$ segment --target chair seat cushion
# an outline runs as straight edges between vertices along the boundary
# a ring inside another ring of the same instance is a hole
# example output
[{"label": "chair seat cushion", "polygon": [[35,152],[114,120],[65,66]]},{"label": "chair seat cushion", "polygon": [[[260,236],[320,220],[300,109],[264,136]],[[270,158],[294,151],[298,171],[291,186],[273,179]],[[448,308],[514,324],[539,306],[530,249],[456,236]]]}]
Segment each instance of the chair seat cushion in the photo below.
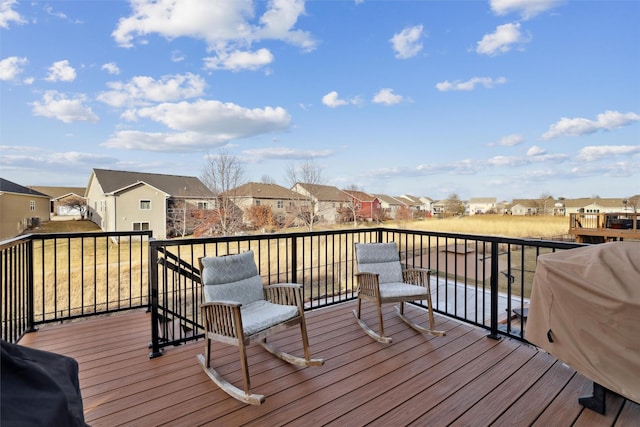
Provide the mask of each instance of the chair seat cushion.
[{"label": "chair seat cushion", "polygon": [[261,300],[242,306],[241,309],[243,328],[245,335],[251,335],[291,319],[298,315],[298,308],[294,306],[274,304],[265,300]]},{"label": "chair seat cushion", "polygon": [[407,297],[411,297],[415,296],[416,300],[425,299],[427,298],[427,290],[425,287],[409,284],[398,282],[394,282],[390,283],[380,284],[380,290],[381,298]]}]

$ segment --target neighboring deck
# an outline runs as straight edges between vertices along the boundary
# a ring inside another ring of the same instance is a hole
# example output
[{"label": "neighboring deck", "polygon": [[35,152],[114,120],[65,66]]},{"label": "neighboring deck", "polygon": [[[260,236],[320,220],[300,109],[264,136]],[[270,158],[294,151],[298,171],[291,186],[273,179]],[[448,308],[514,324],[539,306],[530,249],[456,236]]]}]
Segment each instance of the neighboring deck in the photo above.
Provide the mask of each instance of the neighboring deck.
[{"label": "neighboring deck", "polygon": [[570,223],[569,234],[573,235],[578,243],[599,243],[624,240],[640,240],[640,213],[635,213],[624,212],[620,213],[584,213],[570,214]]},{"label": "neighboring deck", "polygon": [[[323,367],[296,368],[277,359],[258,346],[250,346],[249,360],[253,391],[266,395],[266,402],[258,407],[242,404],[230,398],[210,381],[195,357],[203,350],[203,341],[166,349],[163,356],[149,360],[150,321],[147,313],[139,311],[48,327],[24,337],[20,344],[64,354],[75,358],[80,363],[80,379],[86,420],[92,427],[126,425],[154,426],[159,425],[297,425],[301,426],[334,425],[343,427],[369,424],[382,426],[425,425],[579,426],[640,426],[640,405],[609,393],[606,416],[602,416],[577,404],[577,397],[590,394],[592,383],[545,353],[515,340],[488,338],[485,330],[437,316],[437,328],[448,331],[445,337],[422,336],[410,329],[398,319],[391,307],[386,308],[385,331],[393,337],[393,344],[383,346],[367,337],[357,325],[351,312],[355,305],[351,302],[309,312],[307,316],[312,356],[326,359]],[[215,346],[213,364],[234,381],[241,379],[236,348]],[[298,329],[289,329],[271,341],[299,354]],[[365,304],[367,319],[374,319],[370,304]],[[420,314],[421,310],[409,308],[408,313]]]}]

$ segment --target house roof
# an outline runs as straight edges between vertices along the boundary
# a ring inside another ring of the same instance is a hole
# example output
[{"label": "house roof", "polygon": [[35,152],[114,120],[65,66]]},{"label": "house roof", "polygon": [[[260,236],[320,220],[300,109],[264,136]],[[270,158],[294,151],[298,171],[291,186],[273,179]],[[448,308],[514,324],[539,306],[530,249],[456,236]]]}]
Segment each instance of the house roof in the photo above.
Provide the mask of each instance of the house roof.
[{"label": "house roof", "polygon": [[291,190],[276,184],[249,182],[238,187],[233,190],[232,189],[233,197],[248,197],[264,199],[295,200],[300,199],[301,195]]},{"label": "house roof", "polygon": [[406,202],[405,202],[394,197],[383,194],[374,194],[380,201],[389,205],[406,205]]},{"label": "house roof", "polygon": [[360,202],[374,202],[376,198],[376,196],[361,191],[351,190],[343,190],[344,192]]},{"label": "house roof", "polygon": [[133,172],[99,169],[93,169],[93,173],[105,192],[106,193],[112,193],[120,191],[139,183],[144,183],[156,188],[173,197],[183,197],[214,198],[215,194],[210,190],[196,177],[147,173]]},{"label": "house roof", "polygon": [[49,196],[43,193],[30,188],[26,187],[20,185],[2,178],[0,178],[0,192],[14,193],[18,194],[33,195],[33,196],[50,198]]},{"label": "house roof", "polygon": [[570,208],[578,208],[591,205],[596,205],[604,207],[620,207],[624,205],[622,198],[580,198],[576,199],[568,199],[564,200],[565,207]]},{"label": "house roof", "polygon": [[529,207],[533,208],[538,206],[540,201],[539,199],[513,199],[511,204],[509,205],[512,207],[518,205],[524,206],[525,207]]},{"label": "house roof", "polygon": [[83,197],[87,188],[81,187],[64,187],[42,186],[29,186],[28,188],[35,190],[47,195],[52,199],[58,199],[72,194]]},{"label": "house roof", "polygon": [[408,195],[400,195],[402,196],[397,196],[394,198],[401,200],[406,200],[406,204],[412,206],[422,206],[422,201],[418,198],[414,196]]},{"label": "house roof", "polygon": [[341,190],[334,186],[330,186],[317,184],[301,183],[296,183],[296,185],[301,187],[304,189],[316,199],[319,201],[330,202],[350,202],[350,197]]}]

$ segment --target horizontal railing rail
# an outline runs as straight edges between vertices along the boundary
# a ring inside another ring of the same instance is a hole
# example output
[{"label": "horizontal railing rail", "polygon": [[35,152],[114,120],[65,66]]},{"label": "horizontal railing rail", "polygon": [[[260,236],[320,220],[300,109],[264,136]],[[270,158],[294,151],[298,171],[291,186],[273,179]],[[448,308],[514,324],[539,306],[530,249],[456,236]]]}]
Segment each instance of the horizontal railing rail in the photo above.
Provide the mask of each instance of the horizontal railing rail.
[{"label": "horizontal railing rail", "polygon": [[148,308],[150,291],[148,273],[149,240],[153,237],[151,231],[134,232],[66,233],[31,234],[0,243],[0,275],[2,279],[2,291],[0,303],[2,307],[2,339],[11,342],[17,342],[24,333],[34,330],[40,324],[58,322],[135,308]]},{"label": "horizontal railing rail", "polygon": [[305,306],[308,310],[356,299],[354,244],[358,242],[397,242],[404,267],[428,268],[433,271],[431,282],[434,308],[436,312],[488,329],[491,336],[507,335],[519,339],[524,339],[522,327],[515,328],[512,318],[515,309],[522,311],[527,307],[538,254],[581,246],[575,243],[421,231],[372,228],[360,229],[210,238],[152,241],[150,245],[150,264],[157,266],[150,273],[152,288],[151,295],[152,329],[151,358],[160,355],[163,347],[200,339],[203,335],[199,307],[203,299],[197,260],[203,256],[217,256],[254,250],[257,267],[265,285],[286,282],[302,283]]}]

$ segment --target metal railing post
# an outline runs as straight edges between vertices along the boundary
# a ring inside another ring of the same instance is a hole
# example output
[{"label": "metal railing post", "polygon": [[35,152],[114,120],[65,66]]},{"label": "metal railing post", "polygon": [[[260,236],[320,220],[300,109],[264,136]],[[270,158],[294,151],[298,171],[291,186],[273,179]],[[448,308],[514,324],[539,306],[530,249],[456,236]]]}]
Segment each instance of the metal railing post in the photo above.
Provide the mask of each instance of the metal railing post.
[{"label": "metal railing post", "polygon": [[158,253],[157,246],[154,244],[156,239],[150,238],[149,241],[149,270],[148,274],[150,282],[149,287],[150,296],[151,324],[151,353],[149,354],[149,358],[153,358],[161,356],[162,352],[159,345],[159,323],[158,308],[159,302],[158,295]]},{"label": "metal railing post", "polygon": [[498,294],[499,290],[498,283],[498,276],[499,272],[498,261],[498,242],[492,240],[491,245],[491,270],[490,285],[491,289],[490,300],[490,335],[487,337],[494,339],[500,339],[500,335],[498,333]]},{"label": "metal railing post", "polygon": [[27,299],[26,303],[27,307],[27,332],[33,332],[37,331],[37,327],[35,327],[34,304],[35,304],[34,291],[34,266],[32,252],[33,254],[33,239],[28,239],[27,244],[26,256],[27,262]]},{"label": "metal railing post", "polygon": [[[302,280],[298,280],[297,273],[297,239],[294,235],[291,239],[291,281],[294,283],[303,283]],[[304,293],[304,286],[303,291]],[[304,294],[303,297],[304,299]]]}]

